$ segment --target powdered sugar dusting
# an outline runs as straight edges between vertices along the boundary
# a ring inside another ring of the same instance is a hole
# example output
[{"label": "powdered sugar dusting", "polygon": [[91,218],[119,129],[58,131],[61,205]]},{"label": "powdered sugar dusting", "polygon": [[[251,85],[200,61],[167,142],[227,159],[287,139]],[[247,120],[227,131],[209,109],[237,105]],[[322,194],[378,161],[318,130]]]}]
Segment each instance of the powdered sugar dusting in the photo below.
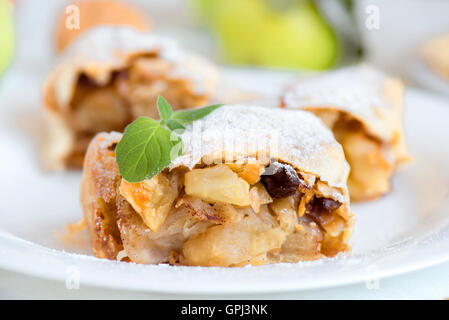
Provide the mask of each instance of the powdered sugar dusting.
[{"label": "powdered sugar dusting", "polygon": [[400,82],[367,65],[361,65],[342,69],[332,72],[303,78],[293,83],[283,96],[283,101],[287,108],[303,108],[307,107],[322,108],[336,108],[349,113],[362,121],[371,133],[385,140],[390,141],[397,126],[397,122],[402,110],[402,86]]},{"label": "powdered sugar dusting", "polygon": [[[116,143],[121,140],[122,135],[121,133],[114,131],[112,131],[107,134],[103,133],[98,134],[103,138],[99,144],[99,149],[101,150],[105,149],[110,145],[114,143]],[[93,141],[95,139],[94,137]]]},{"label": "powdered sugar dusting", "polygon": [[304,172],[316,175],[333,186],[344,187],[349,170],[341,147],[335,140],[330,130],[324,126],[318,118],[308,112],[291,110],[285,110],[244,105],[225,105],[204,118],[191,124],[181,136],[185,146],[183,154],[172,163],[171,168],[178,166],[186,166],[190,168],[203,161],[220,158],[227,153],[233,156],[245,155],[251,157],[269,153],[272,158],[276,158],[288,163]]},{"label": "powdered sugar dusting", "polygon": [[[206,93],[211,94],[215,91],[218,80],[218,74],[214,66],[203,58],[193,54],[183,49],[172,39],[149,33],[140,32],[128,27],[99,26],[91,29],[76,41],[70,45],[65,54],[61,56],[59,67],[63,69],[59,77],[67,82],[76,80],[72,73],[84,72],[95,79],[100,84],[104,84],[110,79],[111,71],[124,67],[130,57],[136,54],[145,53],[156,53],[163,59],[171,62],[174,66],[168,75],[169,78],[182,79],[191,79],[194,92],[200,94]],[[65,73],[63,68],[68,69]]]}]

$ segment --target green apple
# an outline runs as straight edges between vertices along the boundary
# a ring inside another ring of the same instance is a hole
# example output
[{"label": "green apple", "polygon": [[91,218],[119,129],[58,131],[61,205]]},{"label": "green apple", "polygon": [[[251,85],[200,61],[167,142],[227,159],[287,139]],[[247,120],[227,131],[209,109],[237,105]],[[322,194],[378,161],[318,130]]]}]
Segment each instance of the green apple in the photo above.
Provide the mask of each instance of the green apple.
[{"label": "green apple", "polygon": [[337,56],[338,50],[338,43],[334,33],[311,1],[305,0],[290,1],[288,8],[276,9],[266,0],[214,0],[214,10],[207,10],[212,17],[211,23],[219,39],[225,55],[229,62],[239,64],[253,64],[274,67],[312,69],[324,69],[332,66]]},{"label": "green apple", "polygon": [[214,0],[192,0],[193,8],[196,12],[201,21],[201,22],[208,23],[210,22],[211,14],[214,7]]},{"label": "green apple", "polygon": [[12,57],[14,42],[13,24],[12,13],[12,9],[11,4],[9,0],[0,0],[0,74],[3,72],[9,63]]},{"label": "green apple", "polygon": [[264,50],[258,50],[260,59],[262,65],[272,65],[278,67],[290,68],[325,69],[331,67],[337,56],[338,47],[336,37],[314,6],[308,4],[306,5],[298,5],[282,14],[275,15],[265,23],[262,29],[265,35],[261,47]]},{"label": "green apple", "polygon": [[217,0],[212,21],[214,29],[220,41],[221,46],[226,59],[233,63],[252,64],[259,64],[258,57],[256,50],[260,45],[261,36],[258,33],[259,26],[263,25],[266,18],[266,8],[261,1],[255,0],[231,1]]}]

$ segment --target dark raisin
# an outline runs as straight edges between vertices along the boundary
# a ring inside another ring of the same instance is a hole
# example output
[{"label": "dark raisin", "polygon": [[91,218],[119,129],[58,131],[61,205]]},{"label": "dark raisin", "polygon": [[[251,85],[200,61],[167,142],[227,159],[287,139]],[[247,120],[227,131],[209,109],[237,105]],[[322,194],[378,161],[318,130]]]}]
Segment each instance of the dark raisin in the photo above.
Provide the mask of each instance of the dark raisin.
[{"label": "dark raisin", "polygon": [[328,212],[332,212],[338,209],[341,205],[342,204],[334,200],[327,198],[319,198],[317,199],[321,199],[320,202],[323,208]]},{"label": "dark raisin", "polygon": [[129,74],[128,70],[124,69],[124,70],[115,71],[112,76],[113,79],[121,79],[123,80],[128,79],[129,75]]},{"label": "dark raisin", "polygon": [[276,162],[270,165],[267,169],[261,180],[262,183],[265,187],[270,196],[275,199],[282,198],[289,196],[295,193],[302,181],[299,177],[294,168],[289,165]]},{"label": "dark raisin", "polygon": [[101,86],[94,82],[96,81],[85,74],[83,73],[79,76],[78,80],[78,84],[85,87],[90,88],[97,88]]},{"label": "dark raisin", "polygon": [[332,212],[339,208],[342,204],[332,199],[324,198],[318,198],[316,197],[306,205],[306,213],[310,216],[317,222],[321,224],[325,224],[332,219]]},{"label": "dark raisin", "polygon": [[108,150],[113,151],[115,151],[117,145],[116,141],[115,143],[112,143],[112,144],[108,146]]}]

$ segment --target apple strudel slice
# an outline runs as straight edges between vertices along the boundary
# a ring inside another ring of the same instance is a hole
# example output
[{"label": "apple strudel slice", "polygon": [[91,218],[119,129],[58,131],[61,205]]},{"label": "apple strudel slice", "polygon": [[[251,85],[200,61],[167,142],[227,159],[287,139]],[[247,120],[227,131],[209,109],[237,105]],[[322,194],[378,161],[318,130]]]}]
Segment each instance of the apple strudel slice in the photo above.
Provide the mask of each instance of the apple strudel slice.
[{"label": "apple strudel slice", "polygon": [[136,118],[143,115],[153,117],[157,117],[156,98],[161,94],[177,109],[185,109],[203,105],[210,102],[216,89],[218,77],[215,67],[202,58],[185,51],[170,39],[124,27],[101,26],[91,29],[78,38],[62,56],[61,60],[47,78],[44,87],[44,109],[47,122],[49,136],[44,147],[44,160],[48,169],[62,169],[82,166],[83,157],[89,142],[96,133],[104,131],[121,131]]},{"label": "apple strudel slice", "polygon": [[391,188],[390,180],[396,168],[402,163],[409,159],[405,146],[402,120],[403,106],[403,84],[398,80],[390,77],[366,65],[361,65],[342,69],[321,75],[313,75],[300,80],[291,85],[282,96],[281,107],[286,108],[306,110],[312,112],[322,120],[333,132],[337,141],[342,145],[351,169],[348,181],[349,192],[352,201],[362,201],[374,199],[389,192]]},{"label": "apple strudel slice", "polygon": [[349,250],[348,240],[351,234],[354,219],[347,194],[346,181],[349,170],[342,148],[335,140],[331,132],[312,113],[242,105],[225,105],[187,127],[181,136],[184,147],[182,154],[171,162],[169,166],[149,180],[131,183],[120,176],[115,152],[122,135],[118,133],[100,133],[91,142],[85,157],[80,200],[96,257],[124,260],[147,264],[165,263],[195,266],[221,266],[226,267],[312,260],[333,256]]}]

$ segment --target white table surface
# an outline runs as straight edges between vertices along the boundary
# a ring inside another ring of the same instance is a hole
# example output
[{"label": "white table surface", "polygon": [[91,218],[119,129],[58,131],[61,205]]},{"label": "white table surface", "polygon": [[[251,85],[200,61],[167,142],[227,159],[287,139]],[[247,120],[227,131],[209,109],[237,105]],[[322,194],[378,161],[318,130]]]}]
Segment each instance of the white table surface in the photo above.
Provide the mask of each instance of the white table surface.
[{"label": "white table surface", "polygon": [[449,262],[420,271],[385,279],[381,279],[378,284],[378,289],[368,289],[365,283],[341,287],[307,291],[252,295],[175,295],[140,292],[134,292],[99,288],[85,286],[81,283],[79,289],[68,290],[63,282],[49,281],[20,274],[0,269],[0,299],[201,299],[324,299],[435,299],[439,300],[449,298]]}]

